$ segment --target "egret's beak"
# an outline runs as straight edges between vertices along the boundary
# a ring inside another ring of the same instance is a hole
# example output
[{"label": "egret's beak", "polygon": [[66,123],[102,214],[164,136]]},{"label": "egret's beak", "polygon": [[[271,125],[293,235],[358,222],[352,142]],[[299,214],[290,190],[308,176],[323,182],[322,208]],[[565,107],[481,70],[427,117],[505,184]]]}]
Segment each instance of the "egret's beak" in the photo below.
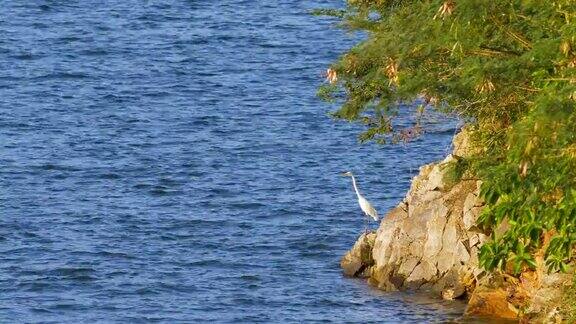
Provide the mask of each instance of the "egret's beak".
[{"label": "egret's beak", "polygon": [[348,176],[348,172],[343,172],[339,174],[342,176]]}]

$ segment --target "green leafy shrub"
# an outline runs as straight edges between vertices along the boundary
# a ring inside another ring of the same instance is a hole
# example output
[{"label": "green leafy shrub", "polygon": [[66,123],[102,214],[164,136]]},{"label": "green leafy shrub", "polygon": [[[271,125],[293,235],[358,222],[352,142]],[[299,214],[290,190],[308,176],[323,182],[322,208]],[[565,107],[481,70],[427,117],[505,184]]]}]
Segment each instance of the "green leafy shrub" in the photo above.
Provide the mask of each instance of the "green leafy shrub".
[{"label": "green leafy shrub", "polygon": [[[535,267],[535,253],[543,249],[549,270],[564,270],[571,259],[576,239],[576,2],[572,0],[547,1],[535,0],[348,0],[345,10],[327,10],[322,12],[339,18],[343,28],[366,33],[367,37],[340,57],[328,70],[329,81],[318,92],[325,100],[341,100],[342,106],[332,114],[335,118],[358,122],[367,126],[360,136],[361,141],[393,142],[399,139],[407,140],[420,133],[419,117],[409,128],[398,128],[393,119],[404,109],[415,103],[421,104],[417,112],[421,114],[431,109],[456,114],[468,124],[478,153],[459,163],[454,172],[455,176],[463,174],[462,165],[483,181],[482,196],[487,205],[479,220],[479,225],[492,235],[493,240],[481,248],[480,259],[486,269],[505,268],[511,263],[516,273],[527,267]],[[506,232],[497,234],[503,222],[509,227]]]}]

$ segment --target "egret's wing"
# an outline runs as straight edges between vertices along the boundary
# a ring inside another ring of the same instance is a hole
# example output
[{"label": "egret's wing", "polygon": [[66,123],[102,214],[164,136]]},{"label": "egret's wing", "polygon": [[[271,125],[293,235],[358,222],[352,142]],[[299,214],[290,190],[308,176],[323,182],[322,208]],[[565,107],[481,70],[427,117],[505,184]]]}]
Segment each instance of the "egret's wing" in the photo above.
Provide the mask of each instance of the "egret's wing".
[{"label": "egret's wing", "polygon": [[362,209],[365,213],[369,215],[376,221],[378,220],[378,214],[376,210],[364,197],[360,197],[360,205]]},{"label": "egret's wing", "polygon": [[369,203],[368,202],[369,208],[369,215],[373,217],[375,221],[378,221],[378,214],[375,208]]}]

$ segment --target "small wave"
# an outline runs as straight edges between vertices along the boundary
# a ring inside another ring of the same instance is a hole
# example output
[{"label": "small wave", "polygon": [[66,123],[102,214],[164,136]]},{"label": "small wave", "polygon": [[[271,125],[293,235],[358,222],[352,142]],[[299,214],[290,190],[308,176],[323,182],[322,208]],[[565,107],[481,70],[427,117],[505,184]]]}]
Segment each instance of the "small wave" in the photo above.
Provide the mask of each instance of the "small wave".
[{"label": "small wave", "polygon": [[168,283],[164,283],[164,282],[159,284],[159,288],[164,291],[171,292],[194,293],[193,292],[198,290],[196,286],[192,285],[187,285],[179,283],[178,284]]},{"label": "small wave", "polygon": [[96,276],[92,276],[97,272],[91,268],[77,268],[69,267],[71,268],[62,267],[64,268],[59,268],[49,271],[49,274],[55,276],[65,279],[77,281],[91,281],[96,280]]},{"label": "small wave", "polygon": [[114,179],[118,179],[122,178],[122,176],[116,173],[106,173],[98,175],[98,178],[103,179],[108,179],[112,180]]},{"label": "small wave", "polygon": [[90,49],[86,50],[83,50],[77,53],[84,56],[104,56],[109,54],[109,52],[107,50],[103,49]]},{"label": "small wave", "polygon": [[152,185],[144,183],[139,183],[135,185],[132,187],[135,189],[147,189],[151,187]]},{"label": "small wave", "polygon": [[18,60],[27,61],[35,60],[40,58],[42,56],[31,54],[33,53],[22,53],[24,54],[19,54],[11,56],[11,58]]},{"label": "small wave", "polygon": [[184,193],[180,190],[174,190],[167,187],[166,186],[162,186],[156,185],[149,191],[149,194],[153,196],[174,196],[183,194]]},{"label": "small wave", "polygon": [[135,290],[135,293],[140,296],[144,296],[159,295],[160,293],[158,290],[150,287],[146,287]]},{"label": "small wave", "polygon": [[49,314],[53,313],[53,312],[47,309],[43,308],[38,308],[34,307],[36,308],[31,308],[30,311],[34,313],[45,314]]},{"label": "small wave", "polygon": [[121,252],[116,252],[108,251],[104,250],[104,251],[93,252],[83,251],[77,251],[71,252],[71,254],[76,255],[85,255],[93,257],[102,257],[108,259],[135,259],[137,258],[129,254]]},{"label": "small wave", "polygon": [[225,197],[232,197],[236,195],[237,194],[228,189],[224,188],[210,188],[209,191],[208,197],[212,197],[216,198],[216,197],[220,198]]},{"label": "small wave", "polygon": [[53,73],[40,76],[33,78],[35,80],[79,80],[91,78],[88,74],[84,73],[76,72],[59,72],[57,73]]},{"label": "small wave", "polygon": [[145,97],[147,97],[158,98],[167,97],[171,95],[171,93],[163,91],[159,91],[155,92],[148,92],[141,94]]},{"label": "small wave", "polygon": [[246,203],[231,203],[230,206],[231,207],[239,209],[246,210],[258,209],[266,207],[266,205],[261,203],[255,202],[248,202]]},{"label": "small wave", "polygon": [[32,166],[29,168],[35,169],[49,171],[73,171],[71,172],[77,171],[81,171],[81,169],[75,167],[50,163],[45,163],[47,164],[35,165],[37,166]]},{"label": "small wave", "polygon": [[101,97],[104,101],[118,103],[128,102],[136,99],[137,98],[135,96],[127,95],[125,95],[107,94]]},{"label": "small wave", "polygon": [[61,37],[57,39],[58,41],[65,42],[71,42],[80,41],[83,39],[78,37],[72,36],[64,36],[66,37]]},{"label": "small wave", "polygon": [[257,281],[261,281],[261,280],[260,276],[256,275],[241,275],[239,278],[244,281],[253,282]]},{"label": "small wave", "polygon": [[226,266],[226,264],[220,260],[216,259],[212,259],[208,260],[201,260],[188,263],[186,264],[190,266],[205,267],[216,267],[218,268]]},{"label": "small wave", "polygon": [[82,306],[77,304],[67,303],[61,303],[53,305],[49,308],[56,310],[79,310],[84,308],[86,308]]}]

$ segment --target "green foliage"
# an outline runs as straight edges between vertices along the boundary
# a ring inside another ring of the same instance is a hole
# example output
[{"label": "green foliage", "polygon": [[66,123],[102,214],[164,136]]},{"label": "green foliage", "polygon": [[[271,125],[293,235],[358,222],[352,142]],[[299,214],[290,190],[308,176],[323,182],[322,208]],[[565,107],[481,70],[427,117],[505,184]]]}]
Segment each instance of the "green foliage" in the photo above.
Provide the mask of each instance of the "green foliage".
[{"label": "green foliage", "polygon": [[455,160],[449,163],[445,166],[445,171],[443,179],[449,187],[452,187],[464,178],[467,171],[469,171],[470,165],[470,161],[457,156]]},{"label": "green foliage", "polygon": [[[542,249],[550,271],[564,270],[571,259],[576,240],[576,0],[547,1],[533,0],[348,0],[346,10],[327,12],[339,17],[344,28],[367,33],[367,38],[345,53],[330,67],[334,77],[318,91],[327,100],[345,99],[340,108],[333,113],[334,117],[364,124],[366,128],[359,139],[386,142],[403,136],[408,130],[396,128],[394,121],[399,112],[413,102],[423,102],[422,111],[433,109],[458,115],[467,122],[472,131],[474,143],[479,149],[477,154],[458,164],[453,173],[456,178],[463,176],[463,166],[483,181],[482,196],[487,205],[479,220],[479,225],[492,235],[493,241],[483,246],[479,255],[482,265],[488,269],[512,267],[516,273],[527,267],[535,267],[535,254]],[[507,224],[508,230],[497,235],[503,223]],[[416,122],[412,127],[419,130],[420,125]]]}]

